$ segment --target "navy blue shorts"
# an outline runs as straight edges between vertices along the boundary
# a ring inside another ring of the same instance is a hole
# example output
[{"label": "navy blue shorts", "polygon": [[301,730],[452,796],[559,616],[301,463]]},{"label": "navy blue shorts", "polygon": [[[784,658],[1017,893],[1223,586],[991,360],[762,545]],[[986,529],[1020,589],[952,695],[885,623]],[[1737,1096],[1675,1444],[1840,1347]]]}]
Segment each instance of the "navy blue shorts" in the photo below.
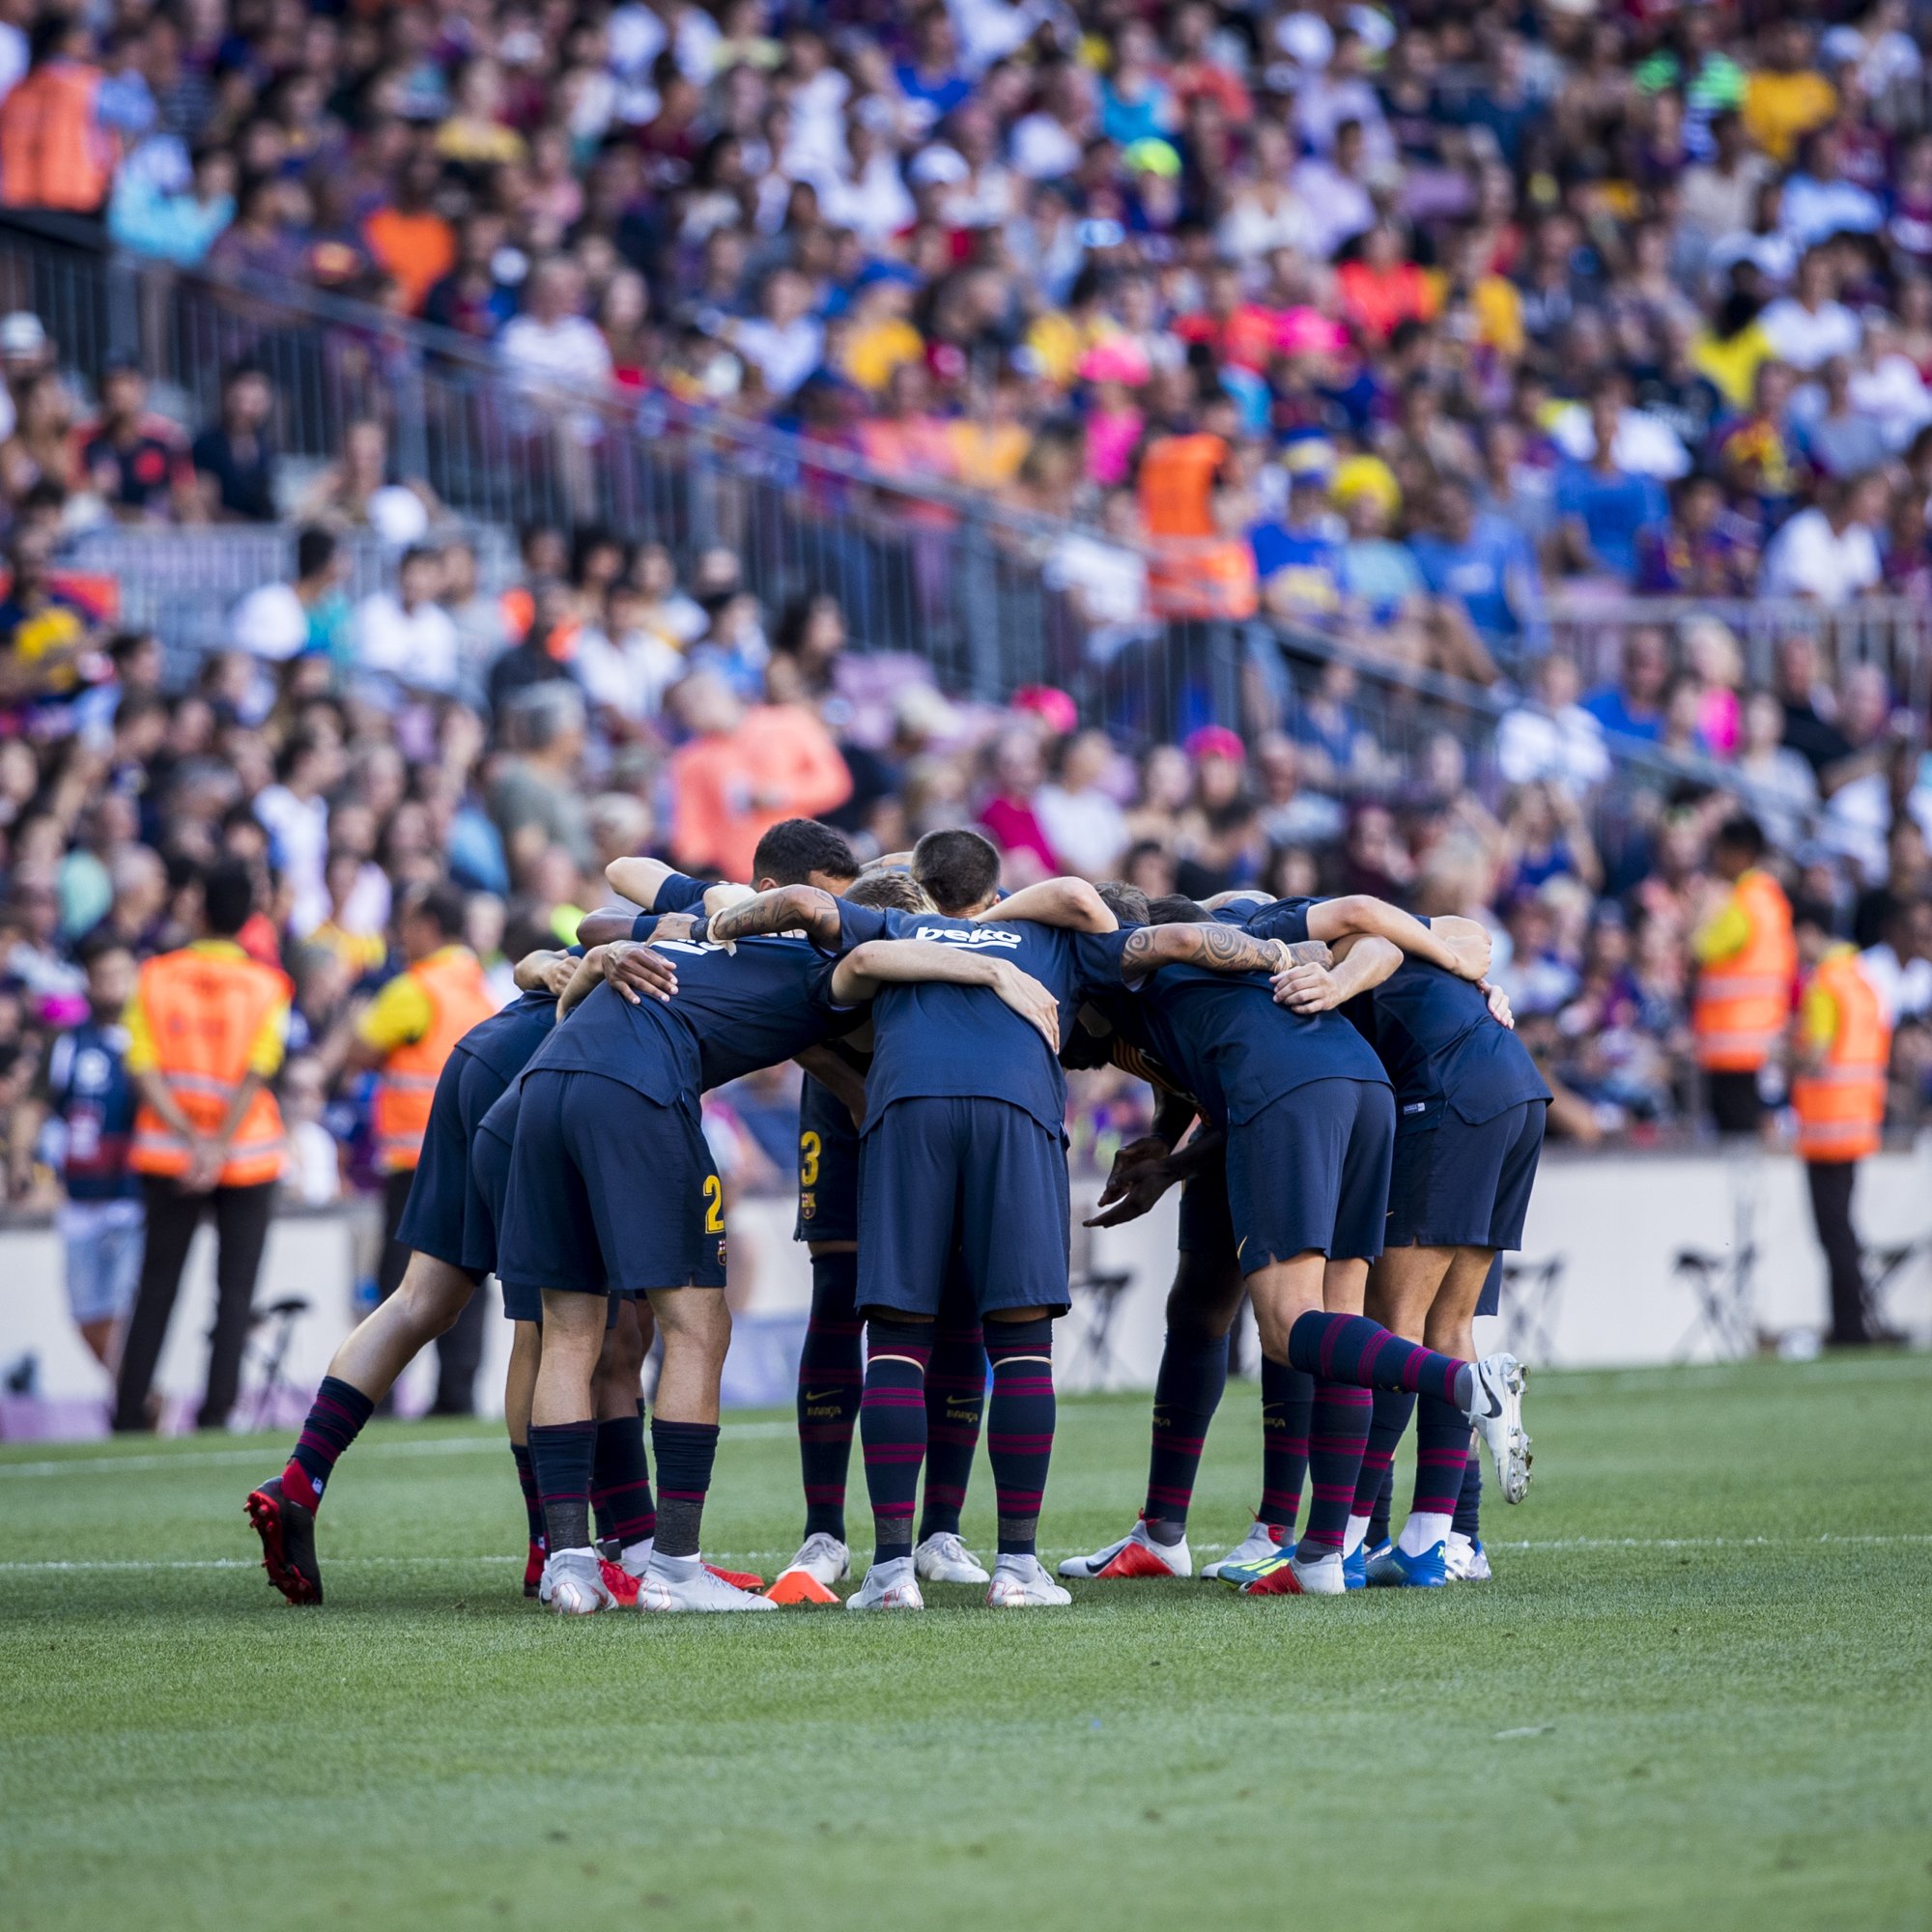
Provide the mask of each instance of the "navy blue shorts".
[{"label": "navy blue shorts", "polygon": [[794,1239],[811,1242],[855,1241],[859,1238],[859,1174],[861,1136],[847,1106],[821,1084],[808,1077],[801,1088],[799,1119],[798,1204]]},{"label": "navy blue shorts", "polygon": [[1236,1243],[1229,1206],[1225,1151],[1183,1182],[1179,1198],[1178,1250],[1205,1264],[1221,1264],[1235,1267]]},{"label": "navy blue shorts", "polygon": [[1315,1249],[1334,1260],[1376,1258],[1383,1244],[1395,1117],[1392,1092],[1381,1083],[1326,1077],[1294,1088],[1243,1124],[1230,1127],[1227,1159],[1229,1199],[1240,1268],[1246,1274]]},{"label": "navy blue shorts", "polygon": [[1527,1100],[1482,1123],[1462,1121],[1451,1105],[1432,1100],[1422,1114],[1403,1116],[1397,1126],[1387,1226],[1387,1245],[1467,1246],[1513,1250],[1520,1247],[1523,1225],[1543,1145],[1548,1107],[1543,1100]]},{"label": "navy blue shorts", "polygon": [[1037,1307],[1063,1313],[1068,1305],[1069,1207],[1064,1138],[1018,1106],[983,1097],[907,1097],[892,1103],[866,1127],[861,1157],[858,1306],[936,1317],[956,1248],[979,1313]]},{"label": "navy blue shorts", "polygon": [[498,1272],[505,1286],[608,1293],[690,1286],[724,1288],[726,1274],[722,1189],[695,1104],[662,1107],[621,1082],[592,1072],[544,1067],[525,1076],[500,1229]]},{"label": "navy blue shorts", "polygon": [[479,1281],[495,1266],[495,1220],[476,1187],[470,1154],[478,1123],[507,1085],[486,1063],[460,1049],[452,1053],[439,1077],[419,1160],[396,1236],[401,1246],[458,1266]]}]

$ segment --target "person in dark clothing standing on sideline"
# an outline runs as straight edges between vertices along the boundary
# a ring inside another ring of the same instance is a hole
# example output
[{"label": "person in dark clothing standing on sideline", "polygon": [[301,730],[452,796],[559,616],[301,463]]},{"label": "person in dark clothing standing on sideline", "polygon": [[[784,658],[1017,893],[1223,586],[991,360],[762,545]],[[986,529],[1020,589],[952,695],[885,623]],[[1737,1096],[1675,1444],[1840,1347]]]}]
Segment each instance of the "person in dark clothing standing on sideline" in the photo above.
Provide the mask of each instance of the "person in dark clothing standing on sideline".
[{"label": "person in dark clothing standing on sideline", "polygon": [[284,1157],[283,1123],[270,1083],[281,1068],[292,989],[280,971],[250,959],[236,940],[253,914],[253,883],[245,864],[226,860],[210,868],[201,882],[200,937],[188,946],[146,962],[127,1012],[127,1066],[139,1091],[131,1164],[144,1178],[147,1232],[140,1284],[121,1363],[114,1426],[118,1432],[152,1428],[149,1395],[193,1235],[211,1207],[217,1226],[217,1306],[206,1390],[196,1425],[205,1430],[224,1427],[237,1394],[254,1293]]}]

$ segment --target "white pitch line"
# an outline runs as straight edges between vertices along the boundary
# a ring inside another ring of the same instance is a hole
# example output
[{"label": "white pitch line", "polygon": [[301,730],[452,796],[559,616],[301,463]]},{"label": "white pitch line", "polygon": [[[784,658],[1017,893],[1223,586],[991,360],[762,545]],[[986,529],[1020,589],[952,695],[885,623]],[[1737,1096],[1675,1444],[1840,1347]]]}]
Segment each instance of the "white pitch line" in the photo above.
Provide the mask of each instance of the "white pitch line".
[{"label": "white pitch line", "polygon": [[[18,1463],[0,1463],[0,1478],[49,1477],[71,1473],[134,1472],[245,1465],[265,1468],[276,1459],[275,1448],[196,1449],[173,1454],[94,1455]],[[500,1434],[484,1436],[441,1437],[426,1440],[371,1441],[358,1446],[357,1463],[386,1458],[429,1457],[503,1452],[508,1438]],[[774,1421],[724,1425],[723,1441],[795,1435],[796,1423]]]}]

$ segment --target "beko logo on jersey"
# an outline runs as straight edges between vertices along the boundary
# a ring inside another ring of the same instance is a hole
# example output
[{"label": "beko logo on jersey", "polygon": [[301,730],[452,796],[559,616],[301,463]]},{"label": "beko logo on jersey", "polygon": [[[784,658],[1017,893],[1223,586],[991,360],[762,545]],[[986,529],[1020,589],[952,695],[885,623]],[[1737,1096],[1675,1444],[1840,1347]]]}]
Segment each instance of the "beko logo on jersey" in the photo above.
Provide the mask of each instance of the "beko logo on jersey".
[{"label": "beko logo on jersey", "polygon": [[913,928],[909,936],[974,950],[988,948],[1015,950],[1022,944],[1023,936],[1013,931],[985,926],[976,926],[966,930],[950,927],[933,928],[922,925]]}]

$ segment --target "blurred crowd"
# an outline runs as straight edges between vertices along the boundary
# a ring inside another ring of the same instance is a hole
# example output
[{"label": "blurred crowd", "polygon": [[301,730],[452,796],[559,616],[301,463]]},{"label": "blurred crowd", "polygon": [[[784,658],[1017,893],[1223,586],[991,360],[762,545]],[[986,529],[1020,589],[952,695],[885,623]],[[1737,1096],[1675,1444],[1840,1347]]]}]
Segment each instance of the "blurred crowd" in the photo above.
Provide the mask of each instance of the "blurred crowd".
[{"label": "blurred crowd", "polygon": [[[1907,0],[1831,8],[1694,4],[1387,7],[1321,0],[1219,8],[1201,0],[926,0],[916,6],[757,0],[469,0],[333,12],[284,0],[123,0],[92,12],[10,0],[0,18],[0,205],[80,225],[157,262],[298,280],[472,337],[524,390],[621,395],[650,388],[775,421],[912,481],[948,481],[1108,528],[1151,552],[1155,607],[1241,616],[1262,609],[1333,627],[1378,652],[1479,679],[1546,644],[1548,594],[1779,595],[1837,605],[1864,593],[1926,594],[1932,447],[1932,147],[1918,22]],[[92,495],[115,516],[265,516],[265,403],[244,382],[206,450],[146,446],[126,409],[90,439],[37,388],[7,437],[10,476]]]}]

